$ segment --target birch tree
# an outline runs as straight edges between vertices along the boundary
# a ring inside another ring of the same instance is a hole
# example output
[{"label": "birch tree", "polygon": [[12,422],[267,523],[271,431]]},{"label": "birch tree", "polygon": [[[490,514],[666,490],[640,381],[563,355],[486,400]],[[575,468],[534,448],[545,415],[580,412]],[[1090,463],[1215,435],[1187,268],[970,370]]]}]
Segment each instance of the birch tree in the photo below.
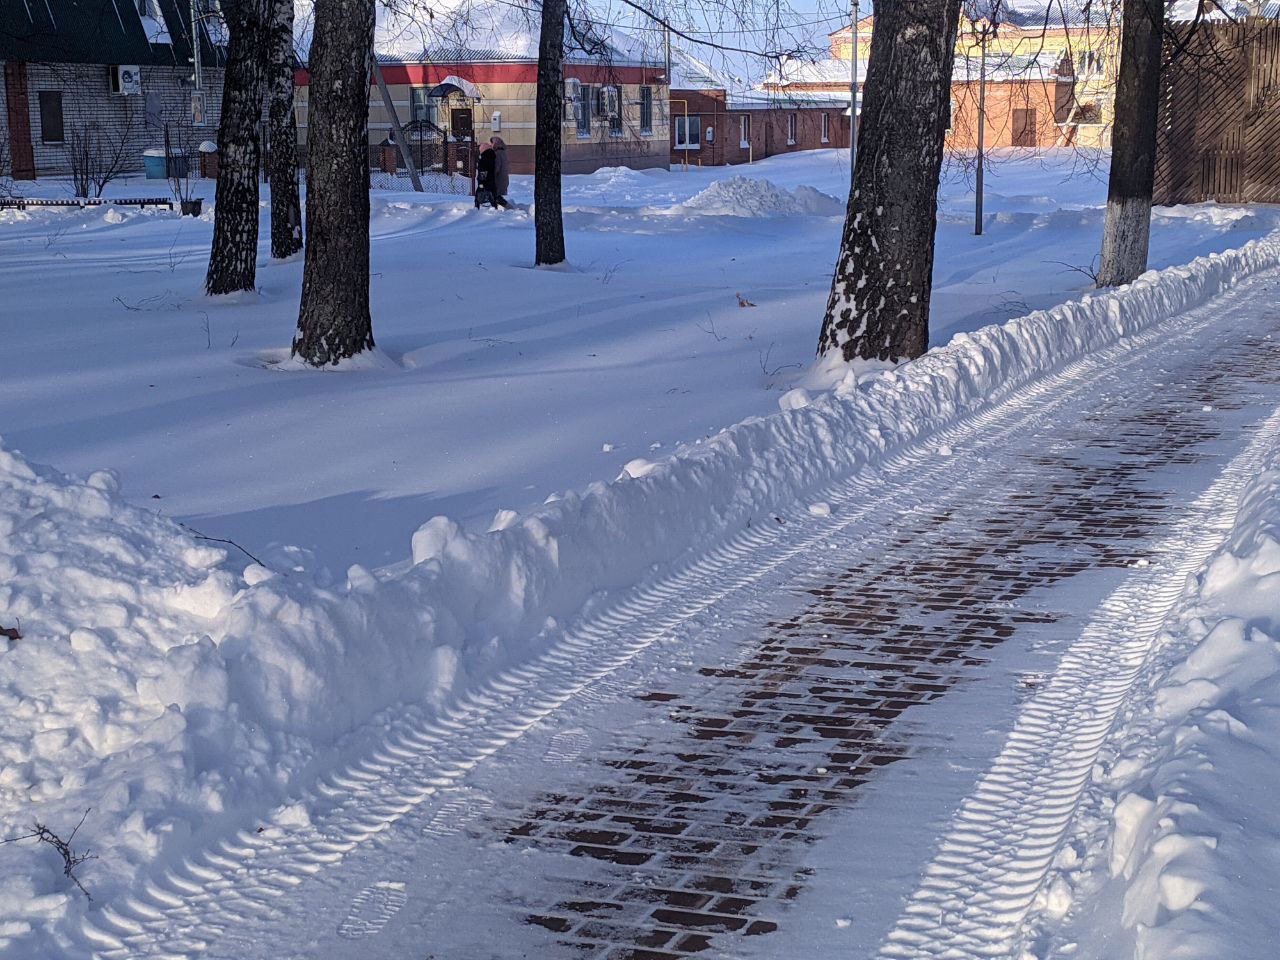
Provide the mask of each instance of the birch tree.
[{"label": "birch tree", "polygon": [[271,203],[271,256],[280,260],[301,251],[303,241],[297,170],[297,131],[294,110],[294,61],[293,48],[294,0],[271,0],[267,30],[267,79],[269,110],[269,133],[270,145],[268,169]]},{"label": "birch tree", "polygon": [[215,295],[255,289],[259,218],[258,174],[260,161],[259,124],[266,84],[265,31],[268,0],[228,0],[222,7],[229,34],[229,41],[218,140],[219,158],[213,241],[205,285],[207,293]]},{"label": "birch tree", "polygon": [[1123,0],[1120,64],[1116,91],[1108,197],[1097,285],[1103,287],[1129,283],[1146,270],[1154,183],[1164,20],[1163,0]]},{"label": "birch tree", "polygon": [[842,239],[819,340],[818,355],[839,350],[844,359],[899,360],[919,356],[927,349],[929,308],[933,269],[938,183],[942,160],[960,5],[956,0],[918,0],[877,6],[863,97],[858,151]]},{"label": "birch tree", "polygon": [[309,63],[311,74],[307,157],[306,236],[302,292],[297,331],[292,346],[291,354],[316,367],[337,363],[374,347],[369,304],[369,269],[368,112],[374,21],[374,0],[317,0]]}]

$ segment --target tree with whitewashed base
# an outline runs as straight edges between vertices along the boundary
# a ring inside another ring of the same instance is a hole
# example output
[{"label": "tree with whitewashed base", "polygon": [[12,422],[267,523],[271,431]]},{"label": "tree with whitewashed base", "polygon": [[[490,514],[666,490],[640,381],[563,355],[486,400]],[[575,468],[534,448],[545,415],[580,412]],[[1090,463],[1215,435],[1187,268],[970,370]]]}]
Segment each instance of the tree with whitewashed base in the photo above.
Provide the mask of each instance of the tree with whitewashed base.
[{"label": "tree with whitewashed base", "polygon": [[1107,206],[1097,286],[1114,286],[1130,282],[1147,269],[1152,201],[1153,197],[1165,11],[1161,0],[1123,0],[1119,71],[1117,79]]}]

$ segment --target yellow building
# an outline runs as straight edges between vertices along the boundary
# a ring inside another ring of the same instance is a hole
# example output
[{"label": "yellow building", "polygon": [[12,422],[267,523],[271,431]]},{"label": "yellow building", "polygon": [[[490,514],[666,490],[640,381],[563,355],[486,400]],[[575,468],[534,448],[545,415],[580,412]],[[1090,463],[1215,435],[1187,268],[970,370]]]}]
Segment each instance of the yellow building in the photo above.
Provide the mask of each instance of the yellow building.
[{"label": "yellow building", "polygon": [[[1081,146],[1105,146],[1109,144],[1114,102],[1114,89],[1119,60],[1119,15],[1095,11],[1090,18],[1078,17],[1065,20],[1055,6],[1049,14],[1023,15],[1015,22],[1002,22],[994,27],[986,20],[973,21],[962,14],[956,47],[957,60],[975,63],[980,60],[984,48],[992,73],[1015,73],[1021,63],[1037,70],[1046,62],[1057,64],[1057,77],[1069,79],[1074,83],[1074,103],[1060,122],[1071,127],[1069,141]],[[852,31],[848,25],[828,35],[832,60],[849,63]],[[858,55],[862,65],[860,76],[865,78],[865,65],[870,54],[874,16],[859,20]],[[842,76],[839,67],[828,71],[834,79]]]}]

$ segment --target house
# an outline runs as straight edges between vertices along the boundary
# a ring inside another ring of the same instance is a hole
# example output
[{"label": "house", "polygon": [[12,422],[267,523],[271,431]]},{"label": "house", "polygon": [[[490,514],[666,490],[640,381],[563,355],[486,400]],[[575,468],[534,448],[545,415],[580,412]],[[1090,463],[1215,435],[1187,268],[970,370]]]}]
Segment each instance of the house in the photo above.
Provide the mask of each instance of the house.
[{"label": "house", "polygon": [[[512,173],[533,173],[534,165],[538,46],[538,22],[522,7],[493,0],[483,0],[465,7],[465,19],[451,20],[446,10],[424,24],[380,10],[375,44],[379,72],[419,168],[468,172],[471,143],[497,134],[505,140]],[[611,165],[641,169],[668,166],[667,86],[664,62],[658,51],[614,30],[590,37],[577,47],[570,41],[563,68],[562,172],[585,173]],[[375,78],[369,96],[369,138],[371,147],[392,142],[392,121]],[[296,101],[301,142],[305,145],[310,80],[304,70],[297,73]]]},{"label": "house", "polygon": [[191,4],[177,0],[0,0],[0,62],[3,66],[4,95],[0,100],[0,157],[6,156],[16,180],[70,171],[72,154],[87,147],[119,154],[125,170],[140,169],[144,149],[163,146],[166,126],[175,149],[192,150],[198,142],[215,137],[219,119],[225,46],[220,35],[222,25],[215,0],[198,0],[201,69],[197,85],[192,65]]},{"label": "house", "polygon": [[[984,146],[1049,147],[1068,144],[1102,147],[1109,145],[1118,62],[1118,24],[1110,22],[1111,12],[1101,6],[1084,11],[1021,11],[1006,9],[998,26],[961,16],[950,102],[952,118],[947,141],[948,149],[969,150],[977,146],[977,117],[981,88],[985,86]],[[847,25],[829,35],[830,58],[817,61],[784,60],[762,86],[768,91],[844,96],[848,100],[853,32]],[[857,42],[859,89],[865,80],[875,17],[860,19]]]},{"label": "house", "polygon": [[747,163],[779,154],[818,149],[849,149],[849,107],[847,89],[843,98],[824,92],[757,90],[714,70],[683,51],[673,51],[670,135],[672,165],[716,166]]}]

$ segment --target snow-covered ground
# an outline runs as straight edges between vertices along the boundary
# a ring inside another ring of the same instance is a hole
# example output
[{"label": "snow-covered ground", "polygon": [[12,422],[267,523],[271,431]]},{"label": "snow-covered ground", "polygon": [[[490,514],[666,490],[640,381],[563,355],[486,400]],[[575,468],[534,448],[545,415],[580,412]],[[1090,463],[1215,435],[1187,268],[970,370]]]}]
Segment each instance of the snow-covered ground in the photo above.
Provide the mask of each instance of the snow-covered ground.
[{"label": "snow-covered ground", "polygon": [[[351,848],[332,839],[326,817],[367,837],[476,762],[649,642],[716,603],[716,574],[731,564],[748,578],[833,514],[821,490],[985,409],[1079,356],[1120,343],[1280,262],[1276,238],[1143,279],[1132,287],[959,338],[915,364],[813,398],[792,388],[810,358],[839,227],[837,194],[848,171],[834,154],[814,154],[732,171],[606,172],[569,181],[571,271],[530,270],[531,224],[523,213],[474,212],[466,201],[380,194],[375,200],[374,319],[386,365],[361,372],[317,373],[278,369],[294,323],[299,263],[263,264],[260,296],[211,301],[199,293],[210,223],[115,209],[0,214],[6,343],[19,358],[0,387],[0,627],[18,629],[0,664],[0,830],[11,836],[35,816],[64,832],[91,806],[83,837],[103,859],[82,869],[104,909],[89,906],[31,842],[4,848],[8,881],[0,894],[0,945],[34,958],[99,947],[127,957],[125,938],[149,910],[170,936],[162,906],[174,888],[137,878],[215,870],[218,856],[257,856],[264,844],[307,853],[291,865],[305,874],[339,862]],[[1081,277],[1049,261],[1086,264],[1098,242],[1100,184],[1061,183],[1066,157],[1053,164],[1003,164],[994,176],[987,236],[970,238],[962,187],[946,197],[936,303],[944,338],[1081,294]],[[1248,208],[1204,207],[1160,213],[1154,243],[1157,264],[1240,245],[1270,223]],[[378,752],[390,727],[410,721],[431,732],[431,748],[409,757]],[[343,791],[369,780],[365,756],[395,757],[384,804]],[[645,614],[659,626],[600,652],[601,627]],[[201,536],[234,539],[260,562]],[[86,475],[76,481],[31,461]]]},{"label": "snow-covered ground", "polygon": [[[48,210],[0,213],[0,275],[7,298],[2,314],[11,364],[0,387],[0,436],[31,457],[84,475],[105,466],[118,471],[124,493],[211,536],[232,538],[265,561],[276,543],[302,546],[338,575],[353,561],[373,567],[407,557],[409,533],[430,515],[445,514],[473,528],[486,528],[500,509],[526,510],[551,494],[615,475],[629,460],[656,456],[748,416],[768,412],[812,357],[835,254],[849,169],[843,151],[821,151],[731,169],[639,172],[618,168],[565,180],[570,272],[532,271],[532,224],[527,213],[474,212],[467,200],[380,193],[374,196],[373,307],[375,337],[393,365],[345,378],[288,375],[265,364],[287,348],[295,323],[301,264],[261,262],[259,296],[210,300],[200,292],[212,225],[150,210]],[[1073,171],[1073,153],[1043,161],[1000,160],[988,178],[986,235],[972,237],[972,193],[958,180],[943,187],[933,342],[1081,295],[1090,283],[1066,265],[1088,267],[1098,248],[1105,183]],[[1204,206],[1160,211],[1155,220],[1152,266],[1166,266],[1264,234],[1280,215],[1255,209]],[[164,190],[141,180],[117,188],[135,196]],[[530,201],[530,179],[515,178],[514,199]]]},{"label": "snow-covered ground", "polygon": [[1274,892],[1280,887],[1280,811],[1274,801],[1280,782],[1275,746],[1280,742],[1280,450],[1267,452],[1242,498],[1235,523],[1221,547],[1193,579],[1176,615],[1159,639],[1143,683],[1107,747],[1069,841],[1059,858],[1030,933],[1043,947],[1085,960],[1124,956],[1144,960],[1189,960],[1212,957],[1263,960],[1277,956]]}]

